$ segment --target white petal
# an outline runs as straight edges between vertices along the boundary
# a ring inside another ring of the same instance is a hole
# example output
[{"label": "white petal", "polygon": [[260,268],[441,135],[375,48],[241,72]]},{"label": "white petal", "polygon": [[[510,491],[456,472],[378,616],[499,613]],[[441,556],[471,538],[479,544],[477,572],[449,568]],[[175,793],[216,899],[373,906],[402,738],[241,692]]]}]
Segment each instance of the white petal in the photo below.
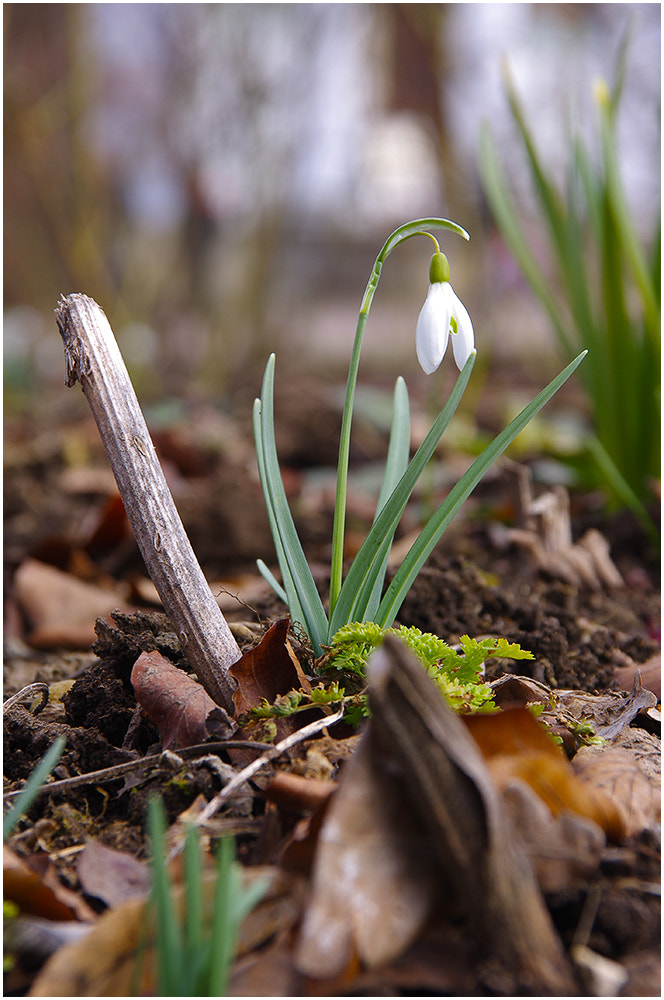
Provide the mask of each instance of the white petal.
[{"label": "white petal", "polygon": [[447,346],[452,303],[449,297],[451,287],[448,282],[441,283],[437,282],[429,286],[427,297],[418,317],[416,332],[416,346],[417,356],[421,366],[426,374],[430,374],[437,369],[441,362]]},{"label": "white petal", "polygon": [[452,334],[452,343],[454,358],[458,368],[461,372],[474,347],[474,332],[472,322],[465,307],[456,295],[452,292],[454,300],[451,311],[457,323],[457,332]]}]

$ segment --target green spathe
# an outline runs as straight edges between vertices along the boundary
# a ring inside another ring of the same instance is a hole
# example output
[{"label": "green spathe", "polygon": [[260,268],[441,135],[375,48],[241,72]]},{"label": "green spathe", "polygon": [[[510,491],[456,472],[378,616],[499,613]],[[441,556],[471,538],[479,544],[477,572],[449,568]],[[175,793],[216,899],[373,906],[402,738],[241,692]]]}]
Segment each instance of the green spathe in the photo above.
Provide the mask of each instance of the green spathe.
[{"label": "green spathe", "polygon": [[431,284],[449,282],[450,278],[450,270],[448,260],[445,254],[441,252],[435,252],[431,258],[429,274]]}]

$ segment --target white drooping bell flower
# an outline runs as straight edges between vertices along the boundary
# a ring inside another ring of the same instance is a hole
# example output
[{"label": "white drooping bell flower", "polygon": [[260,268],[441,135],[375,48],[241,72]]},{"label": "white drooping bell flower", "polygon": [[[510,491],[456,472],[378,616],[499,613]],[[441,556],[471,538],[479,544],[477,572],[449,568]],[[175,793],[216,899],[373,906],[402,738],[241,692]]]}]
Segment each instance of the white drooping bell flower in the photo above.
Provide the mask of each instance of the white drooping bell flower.
[{"label": "white drooping bell flower", "polygon": [[416,332],[416,348],[418,359],[425,373],[430,374],[438,368],[446,351],[448,340],[451,333],[454,358],[458,368],[462,370],[474,347],[474,333],[472,323],[465,307],[454,292],[449,282],[449,266],[446,256],[438,251],[432,257],[430,267],[430,284],[427,297],[418,317]]}]

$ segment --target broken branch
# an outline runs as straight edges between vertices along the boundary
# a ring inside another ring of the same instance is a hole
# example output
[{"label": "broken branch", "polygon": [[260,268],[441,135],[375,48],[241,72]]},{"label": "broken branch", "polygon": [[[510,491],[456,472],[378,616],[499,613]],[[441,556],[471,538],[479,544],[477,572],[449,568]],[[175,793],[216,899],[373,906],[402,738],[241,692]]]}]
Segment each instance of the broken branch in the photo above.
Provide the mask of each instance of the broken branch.
[{"label": "broken branch", "polygon": [[62,298],[56,310],[56,319],[64,344],[67,376],[66,383],[70,388],[78,380],[93,414],[129,520],[148,571],[166,611],[178,633],[183,651],[211,697],[232,717],[234,709],[233,696],[235,685],[228,668],[240,658],[241,652],[212,594],[194,553],[175,506],[124,363],[107,318],[95,301],[83,294],[75,293]]}]

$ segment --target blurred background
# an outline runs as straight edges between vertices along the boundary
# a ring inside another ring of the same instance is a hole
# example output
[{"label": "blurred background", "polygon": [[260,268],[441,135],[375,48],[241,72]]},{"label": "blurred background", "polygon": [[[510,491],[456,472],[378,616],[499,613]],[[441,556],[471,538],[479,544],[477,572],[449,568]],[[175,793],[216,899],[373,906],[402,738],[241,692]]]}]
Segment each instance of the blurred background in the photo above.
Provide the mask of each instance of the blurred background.
[{"label": "blurred background", "polygon": [[[659,211],[660,4],[151,4],[4,4],[4,363],[6,411],[21,410],[46,393],[63,394],[64,361],[52,312],[61,293],[83,291],[97,300],[108,315],[142,399],[213,397],[230,405],[238,386],[255,395],[266,356],[278,351],[278,380],[295,367],[335,378],[345,374],[361,297],[375,257],[388,233],[411,217],[445,215],[465,227],[473,236],[469,245],[449,233],[440,240],[451,260],[453,286],[470,310],[483,363],[544,364],[550,377],[558,368],[548,323],[491,225],[476,165],[480,124],[487,119],[525,212],[531,195],[501,82],[501,65],[506,58],[545,161],[562,167],[570,127],[583,133],[592,149],[596,127],[592,85],[597,76],[611,79],[619,46],[629,22],[634,20],[619,127],[623,178],[634,214],[649,235]],[[416,376],[414,324],[427,290],[430,242],[416,239],[402,246],[385,267],[366,336],[362,371]]]}]

